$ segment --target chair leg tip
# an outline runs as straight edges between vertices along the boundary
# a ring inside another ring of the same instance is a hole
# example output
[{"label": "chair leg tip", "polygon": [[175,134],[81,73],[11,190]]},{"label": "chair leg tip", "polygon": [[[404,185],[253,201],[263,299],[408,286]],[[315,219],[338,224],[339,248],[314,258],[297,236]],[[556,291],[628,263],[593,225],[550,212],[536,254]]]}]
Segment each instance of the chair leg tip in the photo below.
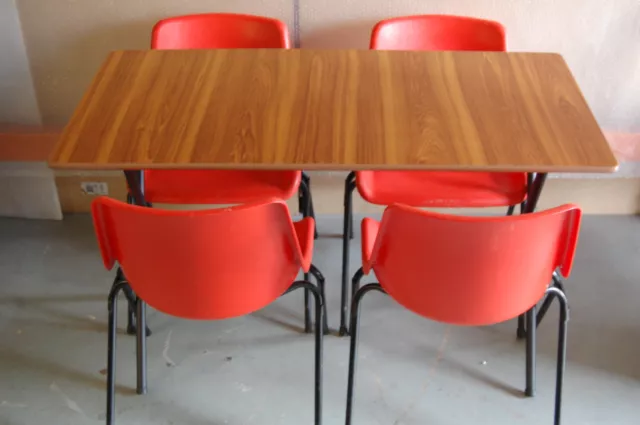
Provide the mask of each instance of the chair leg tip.
[{"label": "chair leg tip", "polygon": [[348,335],[348,331],[346,327],[345,326],[341,326],[339,330],[339,336],[346,336]]}]

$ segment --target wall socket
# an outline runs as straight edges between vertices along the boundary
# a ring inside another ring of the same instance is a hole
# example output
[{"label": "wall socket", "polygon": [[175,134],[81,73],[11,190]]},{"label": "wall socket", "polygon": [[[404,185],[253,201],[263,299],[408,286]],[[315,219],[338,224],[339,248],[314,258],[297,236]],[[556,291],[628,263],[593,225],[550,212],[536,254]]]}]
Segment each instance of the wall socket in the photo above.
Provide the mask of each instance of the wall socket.
[{"label": "wall socket", "polygon": [[108,184],[105,182],[81,182],[81,189],[85,195],[96,196],[104,196],[108,195]]}]

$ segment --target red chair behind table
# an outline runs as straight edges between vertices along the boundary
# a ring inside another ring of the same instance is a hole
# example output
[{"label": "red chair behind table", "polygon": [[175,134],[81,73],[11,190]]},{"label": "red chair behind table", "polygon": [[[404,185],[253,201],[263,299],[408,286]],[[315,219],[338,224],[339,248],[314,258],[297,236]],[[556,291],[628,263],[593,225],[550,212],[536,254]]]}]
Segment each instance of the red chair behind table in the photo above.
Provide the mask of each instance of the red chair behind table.
[{"label": "red chair behind table", "polygon": [[[372,290],[385,292],[400,304],[415,313],[433,320],[456,325],[479,326],[506,321],[526,312],[528,323],[535,323],[536,303],[546,296],[545,303],[558,299],[561,309],[559,328],[558,355],[554,424],[560,424],[561,395],[564,371],[568,314],[567,300],[561,285],[549,283],[557,268],[563,276],[568,277],[571,271],[578,235],[581,216],[580,208],[572,205],[566,205],[546,211],[511,217],[465,217],[437,214],[405,206],[392,206],[387,208],[380,223],[369,218],[362,221],[362,243],[363,265],[353,278],[353,302],[351,310],[351,344],[346,421],[347,425],[351,423],[354,378],[358,333],[359,308],[363,295]],[[373,270],[379,282],[359,287],[361,277]],[[534,368],[534,357],[528,357],[527,368]]]},{"label": "red chair behind table", "polygon": [[[150,202],[193,204],[219,204],[259,202],[268,199],[288,199],[300,190],[300,209],[304,216],[313,216],[308,177],[299,171],[245,171],[223,170],[146,170],[145,175],[145,199]],[[155,26],[152,33],[151,49],[221,49],[244,48],[281,48],[286,49],[290,47],[288,31],[285,24],[279,20],[258,16],[235,14],[198,14],[170,18],[159,21]]]},{"label": "red chair behind table", "polygon": [[[188,204],[236,204],[260,202],[272,199],[287,199],[299,192],[299,208],[304,216],[314,216],[309,177],[299,171],[248,171],[226,170],[145,170],[144,175],[144,192],[145,200],[151,203]],[[156,49],[276,48],[290,48],[288,31],[285,24],[275,19],[257,16],[234,14],[200,14],[168,18],[158,22],[153,29],[151,48]],[[134,316],[130,305],[128,333],[135,333]],[[310,317],[305,315],[305,327],[310,329]],[[310,299],[308,292],[305,292],[305,302],[308,306]]]},{"label": "red chair behind table", "polygon": [[[349,272],[349,242],[347,235],[353,238],[352,193],[356,186],[359,193],[368,202],[380,205],[389,205],[395,203],[423,207],[508,207],[508,215],[513,214],[514,206],[524,201],[527,189],[527,176],[523,173],[445,172],[362,171],[348,174],[345,184],[343,248],[342,299],[341,334],[346,334],[347,291]],[[504,51],[506,47],[505,31],[502,25],[496,22],[472,18],[440,15],[424,15],[395,18],[379,22],[373,29],[370,48],[385,50],[449,50]]]},{"label": "red chair behind table", "polygon": [[[282,201],[223,209],[192,211],[168,211],[134,206],[104,197],[95,200],[92,206],[94,223],[105,267],[110,270],[117,261],[123,270],[132,289],[151,306],[170,315],[192,319],[224,319],[246,315],[268,305],[286,292],[299,288],[309,290],[315,297],[316,318],[315,385],[315,424],[321,423],[322,328],[319,324],[324,322],[324,282],[319,273],[311,263],[312,256],[314,223],[311,217],[292,224],[287,206]],[[128,282],[122,281],[114,285],[109,295],[109,314],[107,424],[114,424],[115,355],[117,304],[117,294]],[[138,348],[138,377],[142,376],[142,394],[146,388],[146,338],[140,338]],[[293,282],[301,268],[316,275],[318,287],[306,281]],[[144,320],[138,324],[144,329]]]}]

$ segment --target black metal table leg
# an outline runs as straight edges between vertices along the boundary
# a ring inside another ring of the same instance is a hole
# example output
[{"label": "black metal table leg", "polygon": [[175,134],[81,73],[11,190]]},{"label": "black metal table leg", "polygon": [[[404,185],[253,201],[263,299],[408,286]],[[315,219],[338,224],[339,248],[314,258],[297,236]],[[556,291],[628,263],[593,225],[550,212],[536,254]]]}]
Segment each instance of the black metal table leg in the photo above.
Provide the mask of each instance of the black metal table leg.
[{"label": "black metal table leg", "polygon": [[[528,183],[527,190],[528,188],[527,199],[522,210],[523,214],[531,213],[535,211],[538,201],[547,177],[547,173],[528,173]],[[526,337],[525,323],[525,319],[524,315],[520,315],[518,318],[517,339],[521,339]]]},{"label": "black metal table leg", "polygon": [[[127,202],[131,204],[143,206],[150,206],[150,204],[145,201],[144,194],[144,177],[143,170],[125,170],[124,172],[128,187],[129,193],[127,197]],[[130,288],[125,288],[125,292],[128,293],[129,309],[127,328],[127,333],[132,335],[137,333],[136,330],[138,321],[136,317],[136,304],[132,301],[135,298],[133,293]],[[145,324],[146,332],[146,336],[152,335],[150,330]]]},{"label": "black metal table leg", "polygon": [[540,195],[547,178],[547,173],[535,173],[531,180],[531,183],[528,188],[528,192],[527,199],[524,210],[524,214],[534,212]]},{"label": "black metal table leg", "polygon": [[341,314],[339,331],[339,335],[343,336],[348,334],[347,324],[348,325],[349,298],[348,290],[349,270],[350,236],[352,229],[353,209],[352,200],[353,192],[356,188],[355,177],[355,173],[351,172],[347,177],[345,181],[344,204],[343,233],[342,279],[341,294]]},{"label": "black metal table leg", "polygon": [[[526,361],[526,387],[525,392],[527,396],[534,396],[536,390],[535,375],[535,351],[536,309],[535,306],[526,314],[526,322],[525,315],[519,316],[518,321],[517,338],[527,338]],[[547,177],[547,173],[530,173],[528,176],[528,188],[527,199],[522,212],[526,214],[534,212],[545,182]]]},{"label": "black metal table leg", "polygon": [[133,199],[135,205],[143,206],[147,206],[144,197],[144,175],[142,170],[125,170],[124,172],[130,194]]}]

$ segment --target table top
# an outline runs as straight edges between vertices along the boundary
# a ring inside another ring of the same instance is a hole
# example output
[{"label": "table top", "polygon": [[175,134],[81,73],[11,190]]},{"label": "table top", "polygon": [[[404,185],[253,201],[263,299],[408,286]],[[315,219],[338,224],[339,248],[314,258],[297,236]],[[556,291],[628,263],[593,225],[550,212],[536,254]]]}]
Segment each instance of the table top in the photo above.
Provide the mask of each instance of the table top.
[{"label": "table top", "polygon": [[52,168],[107,169],[177,168],[354,170],[375,169],[564,172],[612,172],[618,164],[563,58],[557,54],[488,52],[412,52],[408,51],[240,49],[228,50],[116,51],[108,56],[56,145],[49,162]]}]

